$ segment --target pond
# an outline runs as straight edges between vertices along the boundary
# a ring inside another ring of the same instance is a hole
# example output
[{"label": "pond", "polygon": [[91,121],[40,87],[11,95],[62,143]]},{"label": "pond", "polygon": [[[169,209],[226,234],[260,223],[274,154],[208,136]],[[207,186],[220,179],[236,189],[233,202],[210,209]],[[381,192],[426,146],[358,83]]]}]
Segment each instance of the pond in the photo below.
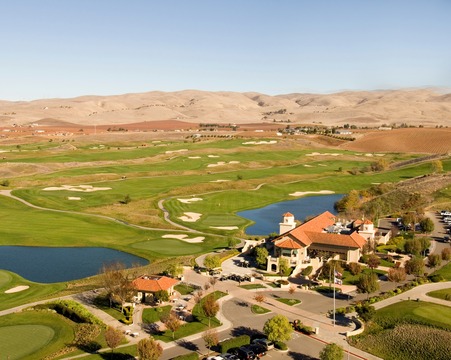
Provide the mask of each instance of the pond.
[{"label": "pond", "polygon": [[99,273],[103,265],[115,262],[119,262],[123,264],[127,267],[131,267],[137,265],[141,266],[150,263],[146,259],[130,254],[112,249],[97,247],[67,247],[63,248],[45,247],[11,246],[0,246],[0,269],[8,270],[18,274],[28,280],[41,283],[50,283],[61,282],[79,279],[95,275]]},{"label": "pond", "polygon": [[296,220],[303,220],[309,216],[317,215],[325,211],[337,214],[334,208],[334,204],[343,197],[343,194],[335,194],[331,195],[326,195],[302,197],[297,199],[275,203],[262,208],[243,211],[236,214],[240,216],[255,222],[256,223],[246,228],[246,235],[261,235],[265,236],[274,232],[279,234],[279,224],[282,220],[283,214],[289,212],[293,214]]}]

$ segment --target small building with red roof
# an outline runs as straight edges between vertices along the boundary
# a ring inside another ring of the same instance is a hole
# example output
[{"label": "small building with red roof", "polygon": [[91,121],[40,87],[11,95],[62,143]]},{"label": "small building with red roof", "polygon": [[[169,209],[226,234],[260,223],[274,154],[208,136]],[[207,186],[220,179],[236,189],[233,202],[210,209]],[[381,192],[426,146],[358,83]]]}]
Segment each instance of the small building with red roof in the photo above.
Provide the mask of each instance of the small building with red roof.
[{"label": "small building with red roof", "polygon": [[136,291],[137,291],[136,300],[140,302],[145,302],[153,298],[153,294],[157,292],[162,290],[167,291],[170,296],[174,293],[174,286],[178,284],[179,280],[164,276],[155,276],[143,275],[133,280],[133,285]]},{"label": "small building with red roof", "polygon": [[[359,229],[363,226],[373,224],[369,221],[363,221],[357,224],[343,224],[331,213],[327,211],[300,225],[296,226],[293,214],[288,213],[284,214],[283,220],[280,224],[280,235],[273,240],[273,253],[268,258],[267,271],[274,272],[279,272],[279,260],[283,258],[287,260],[290,267],[294,268],[293,273],[298,273],[308,266],[312,266],[314,270],[318,269],[322,264],[323,259],[333,258],[342,260],[348,262],[358,262],[362,254],[363,247],[367,244],[367,239],[359,234]],[[365,227],[361,229],[368,232],[369,228]]]}]

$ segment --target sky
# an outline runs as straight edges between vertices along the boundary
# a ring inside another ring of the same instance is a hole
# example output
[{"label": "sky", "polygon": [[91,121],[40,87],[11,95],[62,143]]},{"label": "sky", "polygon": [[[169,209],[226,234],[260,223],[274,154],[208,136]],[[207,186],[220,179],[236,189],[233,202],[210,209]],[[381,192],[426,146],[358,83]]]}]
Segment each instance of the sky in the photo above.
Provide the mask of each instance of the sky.
[{"label": "sky", "polygon": [[86,95],[107,95],[154,91],[175,91],[189,89],[212,91],[260,92],[272,95],[291,93],[330,93],[345,90],[370,90],[427,87],[451,88],[451,0],[445,0],[138,0],[0,0],[0,100],[28,100],[46,98],[65,98]]}]

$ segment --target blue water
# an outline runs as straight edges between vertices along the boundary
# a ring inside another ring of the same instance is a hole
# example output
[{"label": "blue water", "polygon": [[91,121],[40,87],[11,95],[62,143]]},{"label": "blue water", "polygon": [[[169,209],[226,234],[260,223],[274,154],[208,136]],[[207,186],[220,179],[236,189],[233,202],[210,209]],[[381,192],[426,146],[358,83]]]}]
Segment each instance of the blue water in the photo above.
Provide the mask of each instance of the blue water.
[{"label": "blue water", "polygon": [[317,215],[325,211],[329,211],[334,214],[337,214],[334,208],[334,204],[343,197],[343,194],[333,194],[329,195],[302,197],[294,200],[280,202],[272,204],[262,208],[243,211],[236,214],[240,216],[255,222],[256,223],[246,228],[246,234],[251,235],[268,235],[274,232],[278,234],[279,232],[279,223],[282,222],[284,213],[289,212],[293,214],[296,220],[303,220],[309,216]]},{"label": "blue water", "polygon": [[131,267],[135,265],[144,265],[149,264],[147,260],[127,253],[107,248],[93,247],[69,247],[65,248],[41,247],[13,246],[0,246],[0,269],[8,270],[18,274],[28,280],[41,283],[51,283],[67,281],[79,279],[99,274],[101,269],[104,264],[110,264],[114,262],[119,262],[123,264],[127,267]]}]

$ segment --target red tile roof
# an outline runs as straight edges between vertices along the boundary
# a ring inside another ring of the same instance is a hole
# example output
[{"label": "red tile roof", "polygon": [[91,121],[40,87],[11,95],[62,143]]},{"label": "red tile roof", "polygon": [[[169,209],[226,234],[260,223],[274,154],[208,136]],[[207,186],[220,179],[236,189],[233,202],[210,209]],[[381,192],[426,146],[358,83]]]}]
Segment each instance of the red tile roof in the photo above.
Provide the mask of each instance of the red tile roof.
[{"label": "red tile roof", "polygon": [[133,281],[133,284],[136,290],[140,291],[149,292],[156,292],[162,290],[167,290],[178,283],[180,281],[175,279],[164,276],[147,276],[143,275]]},{"label": "red tile roof", "polygon": [[295,249],[300,249],[304,247],[298,242],[290,238],[286,237],[283,238],[275,242],[275,245],[280,248]]},{"label": "red tile roof", "polygon": [[294,215],[288,212],[287,212],[283,214],[283,217],[294,217]]},{"label": "red tile roof", "polygon": [[274,241],[275,246],[294,249],[305,247],[314,243],[345,247],[350,248],[361,248],[366,244],[366,240],[356,232],[346,235],[342,234],[326,233],[324,230],[328,227],[336,223],[336,216],[327,211],[289,231],[283,234],[283,237],[276,238]]}]

